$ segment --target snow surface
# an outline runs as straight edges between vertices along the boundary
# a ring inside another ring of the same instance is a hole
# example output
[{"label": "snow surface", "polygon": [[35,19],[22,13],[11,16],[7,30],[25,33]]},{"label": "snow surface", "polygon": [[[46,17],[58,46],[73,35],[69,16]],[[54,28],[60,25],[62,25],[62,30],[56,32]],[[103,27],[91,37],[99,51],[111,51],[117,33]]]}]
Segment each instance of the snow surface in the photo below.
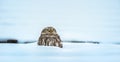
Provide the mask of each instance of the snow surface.
[{"label": "snow surface", "polygon": [[15,61],[20,62],[120,62],[120,45],[108,44],[98,44],[82,43],[63,43],[64,47],[62,48],[50,46],[49,47],[45,46],[38,46],[37,43],[31,43],[27,44],[0,44],[0,49],[1,47],[0,54],[0,62],[17,62]]}]

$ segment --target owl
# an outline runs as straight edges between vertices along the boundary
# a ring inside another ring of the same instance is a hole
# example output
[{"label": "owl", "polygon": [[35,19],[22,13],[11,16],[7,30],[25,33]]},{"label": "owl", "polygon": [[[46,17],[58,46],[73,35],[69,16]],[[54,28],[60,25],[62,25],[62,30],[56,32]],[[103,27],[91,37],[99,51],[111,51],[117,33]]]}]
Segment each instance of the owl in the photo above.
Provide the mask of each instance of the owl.
[{"label": "owl", "polygon": [[38,40],[38,45],[51,46],[57,46],[61,48],[63,47],[62,43],[60,42],[62,42],[59,35],[57,33],[55,28],[51,27],[45,27],[42,31],[40,36]]}]

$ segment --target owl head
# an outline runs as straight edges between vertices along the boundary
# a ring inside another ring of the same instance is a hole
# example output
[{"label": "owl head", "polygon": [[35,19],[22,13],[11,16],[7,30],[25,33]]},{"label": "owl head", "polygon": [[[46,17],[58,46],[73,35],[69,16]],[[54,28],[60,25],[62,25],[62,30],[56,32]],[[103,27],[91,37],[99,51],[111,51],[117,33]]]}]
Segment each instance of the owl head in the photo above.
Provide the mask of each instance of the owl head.
[{"label": "owl head", "polygon": [[41,34],[57,34],[56,29],[50,26],[51,27],[46,27],[42,30]]}]

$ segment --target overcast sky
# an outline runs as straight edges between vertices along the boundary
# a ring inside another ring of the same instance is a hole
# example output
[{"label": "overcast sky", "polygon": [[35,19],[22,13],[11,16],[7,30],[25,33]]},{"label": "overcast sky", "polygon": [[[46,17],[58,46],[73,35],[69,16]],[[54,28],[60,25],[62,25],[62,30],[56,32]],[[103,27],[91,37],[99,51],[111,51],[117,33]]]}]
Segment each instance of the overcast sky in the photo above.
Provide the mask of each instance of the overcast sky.
[{"label": "overcast sky", "polygon": [[29,40],[35,39],[35,40],[39,38],[40,32],[44,27],[48,26],[52,26],[56,28],[59,34],[63,40],[92,40],[106,42],[113,42],[120,41],[120,1],[118,0],[0,0],[0,37],[3,38],[8,38],[27,39],[31,39]]}]

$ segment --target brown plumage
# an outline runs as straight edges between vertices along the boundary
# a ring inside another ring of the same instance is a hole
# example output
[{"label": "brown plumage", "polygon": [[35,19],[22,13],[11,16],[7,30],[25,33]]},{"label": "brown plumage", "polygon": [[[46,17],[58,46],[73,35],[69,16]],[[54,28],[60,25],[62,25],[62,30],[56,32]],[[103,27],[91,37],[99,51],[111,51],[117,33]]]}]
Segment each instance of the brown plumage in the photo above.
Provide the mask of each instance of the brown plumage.
[{"label": "brown plumage", "polygon": [[51,46],[57,46],[61,48],[63,47],[63,46],[61,42],[62,42],[59,35],[57,33],[55,28],[51,27],[47,27],[43,29],[40,36],[38,40],[38,45]]}]

